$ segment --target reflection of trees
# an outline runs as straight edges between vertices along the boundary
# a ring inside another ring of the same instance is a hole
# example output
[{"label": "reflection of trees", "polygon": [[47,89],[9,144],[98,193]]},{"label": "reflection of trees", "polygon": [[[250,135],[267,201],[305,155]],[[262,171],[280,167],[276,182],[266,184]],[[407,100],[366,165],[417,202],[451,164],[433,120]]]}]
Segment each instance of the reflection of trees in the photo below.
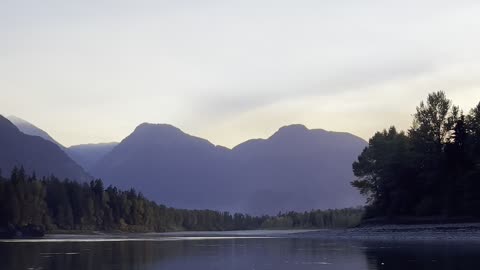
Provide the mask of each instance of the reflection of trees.
[{"label": "reflection of trees", "polygon": [[[103,242],[63,243],[0,243],[0,253],[3,257],[0,261],[0,270],[34,269],[71,270],[89,270],[114,269],[119,270],[142,269],[284,269],[307,269],[318,268],[320,263],[332,263],[328,269],[366,269],[366,261],[363,252],[350,243],[337,244],[311,239],[228,239],[224,240],[177,241],[167,242]],[[80,253],[69,255],[65,253]]]},{"label": "reflection of trees", "polygon": [[160,261],[157,269],[232,269],[236,270],[245,269],[275,269],[279,270],[292,269],[316,269],[326,266],[321,263],[331,263],[326,269],[335,270],[352,269],[359,270],[366,269],[367,262],[363,251],[353,244],[346,242],[338,243],[326,242],[315,239],[286,239],[242,239],[218,241],[203,241],[186,243],[187,247],[183,250],[188,253],[188,257],[182,256],[178,256],[174,259]]},{"label": "reflection of trees", "polygon": [[0,254],[2,254],[2,260],[0,260],[0,269],[5,270],[12,270],[33,268],[34,269],[72,270],[122,269],[150,269],[148,267],[156,264],[160,260],[177,256],[183,253],[183,246],[181,242],[151,242],[144,241],[140,242],[119,242],[47,243],[0,243]]},{"label": "reflection of trees", "polygon": [[479,253],[479,246],[471,243],[452,243],[448,244],[444,243],[400,243],[394,244],[390,243],[384,244],[380,243],[372,244],[365,250],[369,265],[369,269],[410,270],[453,270],[463,270],[480,269],[480,262],[478,259]]},{"label": "reflection of trees", "polygon": [[[111,269],[120,270],[143,269],[149,270],[166,269],[172,270],[183,269],[198,269],[202,270],[215,269],[276,269],[280,270],[291,269],[317,269],[323,267],[330,270],[367,270],[379,270],[383,269],[396,270],[434,270],[453,269],[460,270],[480,269],[479,250],[480,245],[470,244],[410,243],[370,243],[321,241],[317,239],[301,238],[297,239],[237,239],[215,240],[159,242],[142,241],[138,242],[28,243],[0,243],[0,270],[34,269],[69,270],[94,270]],[[331,263],[327,266],[322,266],[321,263]],[[69,255],[65,253],[80,253]]]},{"label": "reflection of trees", "polygon": [[[367,270],[379,270],[383,269],[398,270],[433,270],[452,269],[461,270],[480,269],[479,250],[480,245],[470,244],[410,243],[383,243],[335,242],[304,238],[296,239],[239,239],[157,242],[146,241],[134,242],[34,243],[0,243],[0,270],[37,269],[66,270],[94,270],[111,269],[120,270],[143,269],[149,270],[166,269],[172,270],[183,269],[231,269],[235,270],[246,269],[317,269],[323,267],[330,270]],[[327,267],[320,263],[331,263]],[[69,255],[65,253],[80,253]]]}]

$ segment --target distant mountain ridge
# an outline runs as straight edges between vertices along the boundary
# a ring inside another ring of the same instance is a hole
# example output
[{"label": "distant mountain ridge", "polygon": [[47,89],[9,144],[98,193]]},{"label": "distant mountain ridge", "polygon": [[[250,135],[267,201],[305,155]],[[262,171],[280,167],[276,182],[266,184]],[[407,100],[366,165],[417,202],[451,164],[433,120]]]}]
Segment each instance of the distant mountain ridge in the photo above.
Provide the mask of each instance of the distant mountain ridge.
[{"label": "distant mountain ridge", "polygon": [[41,137],[28,135],[22,132],[11,122],[6,118],[0,115],[0,168],[3,173],[9,174],[12,169],[16,166],[18,167],[23,166],[26,172],[30,174],[34,172],[38,177],[54,175],[62,179],[67,178],[79,181],[87,181],[92,178],[77,164],[56,144]]},{"label": "distant mountain ridge", "polygon": [[292,125],[281,128],[268,139],[258,139],[250,140],[231,149],[215,145],[204,139],[189,135],[170,125],[143,123],[92,168],[92,174],[102,178],[108,183],[118,185],[123,188],[135,187],[148,197],[175,207],[243,211],[258,214],[292,210],[301,211],[316,208],[334,208],[363,205],[363,198],[348,184],[353,178],[351,164],[367,144],[363,139],[347,133],[333,132],[318,129],[310,130],[302,125]]},{"label": "distant mountain ridge", "polygon": [[63,151],[65,148],[63,145],[58,142],[53,138],[46,132],[27,121],[23,119],[13,115],[11,115],[6,118],[11,122],[22,132],[28,135],[37,136],[41,137],[44,139],[52,142],[59,146]]},{"label": "distant mountain ridge", "polygon": [[66,153],[74,160],[86,170],[90,171],[95,164],[115,147],[119,143],[115,142],[111,142],[107,143],[85,144],[71,146],[66,149]]},{"label": "distant mountain ridge", "polygon": [[41,129],[33,124],[23,119],[13,115],[6,117],[11,122],[22,132],[28,135],[38,136],[57,145],[77,163],[84,169],[87,171],[90,171],[92,166],[102,158],[106,154],[113,149],[113,147],[119,143],[115,142],[105,143],[89,144],[75,145],[67,148],[58,142],[45,131]]}]

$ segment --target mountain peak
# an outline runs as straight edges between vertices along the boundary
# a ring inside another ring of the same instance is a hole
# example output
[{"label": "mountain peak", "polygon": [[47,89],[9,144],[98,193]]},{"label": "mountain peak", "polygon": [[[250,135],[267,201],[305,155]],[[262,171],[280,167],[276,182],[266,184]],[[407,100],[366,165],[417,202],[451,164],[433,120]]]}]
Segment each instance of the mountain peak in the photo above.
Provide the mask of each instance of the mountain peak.
[{"label": "mountain peak", "polygon": [[1,128],[2,132],[6,132],[7,130],[11,131],[15,131],[19,132],[19,129],[7,118],[1,115],[0,116],[0,130]]},{"label": "mountain peak", "polygon": [[20,122],[29,123],[29,122],[21,118],[14,115],[10,115],[6,117],[6,118],[12,122]]},{"label": "mountain peak", "polygon": [[23,119],[13,115],[11,115],[6,118],[10,121],[10,122],[14,124],[22,133],[33,136],[38,136],[44,139],[52,142],[59,146],[62,150],[65,150],[65,147],[59,143],[48,134],[48,133],[29,122]]},{"label": "mountain peak", "polygon": [[143,123],[137,126],[133,132],[129,137],[144,140],[175,140],[178,138],[182,138],[188,135],[178,128],[172,125],[168,124],[161,124]]},{"label": "mountain peak", "polygon": [[172,125],[168,124],[157,124],[144,122],[136,127],[134,132],[156,131],[159,132],[159,131],[168,132],[181,132],[183,133],[180,129]]},{"label": "mountain peak", "polygon": [[53,174],[60,178],[68,178],[74,180],[85,181],[90,179],[90,176],[64,152],[55,144],[38,136],[33,136],[25,133],[14,123],[0,115],[0,150],[0,168],[7,172],[17,166],[23,166],[28,173],[35,171],[38,176],[48,176]]},{"label": "mountain peak", "polygon": [[277,131],[280,132],[286,132],[301,131],[305,131],[309,130],[305,125],[299,124],[290,124],[292,125],[287,125],[282,127]]},{"label": "mountain peak", "polygon": [[[34,125],[27,121],[21,118],[14,115],[10,115],[4,118],[6,118],[7,119],[19,129],[19,130],[23,132],[21,127],[19,126],[23,126],[34,127]],[[32,134],[28,134],[26,135],[30,135]]]},{"label": "mountain peak", "polygon": [[126,142],[136,144],[147,145],[148,143],[152,143],[156,145],[162,145],[171,147],[175,145],[184,147],[192,144],[199,143],[205,147],[214,147],[214,145],[207,140],[194,136],[188,134],[184,132],[180,129],[172,125],[168,124],[161,124],[143,123],[136,127],[134,131],[122,141],[119,145],[119,147],[124,147]]},{"label": "mountain peak", "polygon": [[293,124],[291,125],[283,126],[276,132],[270,137],[273,138],[280,137],[284,138],[287,138],[299,136],[306,134],[310,131],[306,126],[299,124]]}]

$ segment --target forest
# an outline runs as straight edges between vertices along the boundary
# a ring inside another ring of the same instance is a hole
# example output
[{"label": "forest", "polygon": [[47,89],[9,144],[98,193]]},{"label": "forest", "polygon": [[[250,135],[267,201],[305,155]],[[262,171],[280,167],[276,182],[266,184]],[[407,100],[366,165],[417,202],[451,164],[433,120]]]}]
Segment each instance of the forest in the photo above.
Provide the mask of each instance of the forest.
[{"label": "forest", "polygon": [[99,179],[86,183],[67,180],[60,180],[53,176],[47,178],[37,179],[35,175],[30,176],[26,174],[23,168],[14,168],[9,178],[0,177],[0,228],[21,228],[29,226],[33,226],[47,232],[56,231],[109,231],[142,232],[188,231],[237,230],[276,228],[330,228],[354,226],[360,222],[363,212],[363,208],[358,208],[320,211],[280,213],[276,216],[253,216],[245,214],[214,211],[210,210],[195,210],[177,209],[158,204],[145,198],[142,194],[133,190],[123,191],[111,186],[105,188],[103,182]]},{"label": "forest", "polygon": [[461,217],[480,218],[480,103],[474,108],[466,112],[455,106],[442,90],[429,94],[427,100],[421,102],[414,113],[411,127],[406,131],[399,131],[394,127],[378,132],[369,140],[369,144],[353,164],[353,171],[357,179],[353,181],[352,185],[368,198],[365,218],[377,217],[392,218],[403,216],[418,217],[440,217],[444,218]]}]

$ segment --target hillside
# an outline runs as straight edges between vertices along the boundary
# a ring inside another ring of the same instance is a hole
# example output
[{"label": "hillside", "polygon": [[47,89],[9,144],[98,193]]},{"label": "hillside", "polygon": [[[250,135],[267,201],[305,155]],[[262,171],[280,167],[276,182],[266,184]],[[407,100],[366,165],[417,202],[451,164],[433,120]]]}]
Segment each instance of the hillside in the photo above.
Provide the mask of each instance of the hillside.
[{"label": "hillside", "polygon": [[33,136],[25,134],[18,129],[14,124],[4,117],[0,115],[0,168],[4,173],[8,173],[16,166],[23,166],[28,174],[35,172],[37,177],[55,175],[61,178],[68,178],[80,181],[88,181],[91,177],[66,154],[62,150],[59,146],[38,136]]}]

